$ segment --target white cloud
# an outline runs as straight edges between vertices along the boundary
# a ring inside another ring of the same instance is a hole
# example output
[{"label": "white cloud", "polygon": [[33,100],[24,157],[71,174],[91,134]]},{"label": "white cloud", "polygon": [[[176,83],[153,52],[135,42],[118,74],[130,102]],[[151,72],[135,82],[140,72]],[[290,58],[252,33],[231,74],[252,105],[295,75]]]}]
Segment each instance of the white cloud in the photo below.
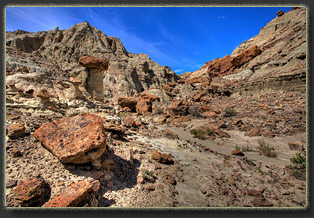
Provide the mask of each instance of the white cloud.
[{"label": "white cloud", "polygon": [[222,19],[226,19],[228,17],[224,16],[218,16],[217,18],[218,20]]}]

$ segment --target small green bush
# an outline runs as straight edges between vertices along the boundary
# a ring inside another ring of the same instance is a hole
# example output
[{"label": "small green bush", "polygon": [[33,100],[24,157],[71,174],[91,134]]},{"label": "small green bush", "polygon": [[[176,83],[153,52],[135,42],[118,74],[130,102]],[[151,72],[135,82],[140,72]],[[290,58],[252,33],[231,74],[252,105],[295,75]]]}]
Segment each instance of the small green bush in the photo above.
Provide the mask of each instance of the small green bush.
[{"label": "small green bush", "polygon": [[229,117],[234,116],[238,113],[233,109],[228,107],[224,110],[224,115],[223,116],[225,117]]},{"label": "small green bush", "polygon": [[258,142],[259,146],[258,148],[260,152],[260,154],[264,155],[265,156],[274,158],[277,157],[277,152],[276,154],[275,149],[276,148],[272,147],[264,141],[263,140],[259,140]]},{"label": "small green bush", "polygon": [[291,158],[290,161],[292,164],[288,166],[287,167],[289,171],[290,175],[294,176],[296,178],[301,180],[305,180],[306,178],[306,157],[301,154],[302,153],[297,153],[295,157]]},{"label": "small green bush", "polygon": [[204,139],[203,140],[207,138],[207,136],[212,132],[209,128],[205,129],[205,128],[203,129],[193,129],[189,132],[193,135],[193,137],[200,139]]},{"label": "small green bush", "polygon": [[164,112],[165,111],[161,108],[157,108],[154,113],[154,115],[163,114]]}]

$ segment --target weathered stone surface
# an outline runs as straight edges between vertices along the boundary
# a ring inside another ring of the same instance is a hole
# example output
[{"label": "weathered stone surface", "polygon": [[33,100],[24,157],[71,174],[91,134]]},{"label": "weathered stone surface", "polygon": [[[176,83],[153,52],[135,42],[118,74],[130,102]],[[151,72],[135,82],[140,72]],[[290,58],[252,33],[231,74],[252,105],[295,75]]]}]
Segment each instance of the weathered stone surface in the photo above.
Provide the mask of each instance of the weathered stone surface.
[{"label": "weathered stone surface", "polygon": [[37,139],[50,151],[64,163],[83,164],[94,160],[100,157],[106,151],[106,136],[102,122],[102,119],[96,115],[84,113],[73,117],[65,118],[45,124],[35,131],[34,136]]},{"label": "weathered stone surface", "polygon": [[128,127],[135,127],[135,122],[133,118],[129,116],[128,116],[123,120],[123,124]]},{"label": "weathered stone surface", "polygon": [[224,131],[219,129],[215,129],[214,131],[213,129],[213,133],[215,137],[220,138],[230,138],[230,135]]},{"label": "weathered stone surface", "polygon": [[136,106],[137,102],[137,100],[133,97],[118,97],[118,105],[119,105],[123,108],[128,107],[126,108],[130,108],[133,111],[135,111]]},{"label": "weathered stone surface", "polygon": [[239,150],[233,150],[231,154],[233,155],[240,156],[244,156],[244,153]]},{"label": "weathered stone surface", "polygon": [[19,204],[24,207],[39,206],[43,203],[50,194],[50,190],[49,185],[45,182],[43,178],[39,177],[40,178],[32,177],[34,178],[27,179],[22,181],[17,184],[15,191],[15,198],[18,204]]},{"label": "weathered stone surface", "polygon": [[11,138],[17,138],[23,136],[25,133],[25,125],[21,123],[15,123],[17,124],[12,124],[8,126],[8,137]]},{"label": "weathered stone surface", "polygon": [[259,197],[262,197],[262,192],[258,190],[248,189],[247,188],[247,193],[246,191],[247,195]]},{"label": "weathered stone surface", "polygon": [[150,99],[144,98],[143,99],[142,97],[137,100],[136,108],[136,112],[139,114],[146,114],[152,112],[152,101]]},{"label": "weathered stone surface", "polygon": [[153,150],[152,154],[151,155],[151,159],[156,161],[160,163],[167,164],[173,164],[174,162],[171,156],[171,155],[158,152],[157,150]]},{"label": "weathered stone surface", "polygon": [[255,127],[251,129],[247,135],[252,137],[256,136],[260,136],[261,135],[260,130],[260,128],[259,127]]},{"label": "weathered stone surface", "polygon": [[266,207],[273,206],[273,203],[272,203],[266,199],[262,197],[257,197],[251,201],[252,205],[256,207]]},{"label": "weathered stone surface", "polygon": [[85,67],[90,68],[96,68],[100,69],[104,71],[108,69],[109,62],[103,59],[91,56],[83,56],[79,58],[79,63]]},{"label": "weathered stone surface", "polygon": [[251,46],[233,58],[232,63],[235,67],[238,67],[246,63],[251,60],[255,57],[261,53],[260,47],[259,49],[256,45],[251,45]]},{"label": "weathered stone surface", "polygon": [[87,181],[80,181],[74,183],[58,195],[43,205],[43,207],[72,207],[83,206],[86,204],[82,205],[82,202],[86,201],[88,196],[92,191],[93,193],[93,186]]},{"label": "weathered stone surface", "polygon": [[48,100],[51,96],[49,92],[47,91],[49,90],[44,89],[40,89],[37,94],[36,96],[44,100]]}]

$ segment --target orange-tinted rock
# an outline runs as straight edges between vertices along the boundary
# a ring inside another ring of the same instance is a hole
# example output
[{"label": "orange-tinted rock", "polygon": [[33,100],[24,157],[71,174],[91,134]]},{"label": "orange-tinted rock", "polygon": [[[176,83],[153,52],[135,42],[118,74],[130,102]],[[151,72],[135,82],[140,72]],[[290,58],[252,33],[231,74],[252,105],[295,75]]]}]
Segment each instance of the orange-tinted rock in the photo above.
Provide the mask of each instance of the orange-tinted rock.
[{"label": "orange-tinted rock", "polygon": [[212,111],[212,108],[209,106],[205,104],[204,104],[201,106],[201,110],[205,112],[208,111]]},{"label": "orange-tinted rock", "polygon": [[70,77],[69,81],[74,84],[77,85],[82,84],[82,81],[79,79],[75,77]]},{"label": "orange-tinted rock", "polygon": [[90,68],[96,68],[100,69],[104,71],[108,69],[108,66],[109,62],[103,59],[91,56],[83,56],[79,58],[79,63],[85,67]]},{"label": "orange-tinted rock", "polygon": [[220,62],[220,73],[224,73],[230,70],[233,66],[232,62],[233,58],[228,55],[227,55],[221,59]]},{"label": "orange-tinted rock", "polygon": [[232,63],[235,67],[238,67],[246,63],[251,60],[262,52],[261,51],[256,45],[251,45],[250,47],[243,51],[239,54],[233,58]]},{"label": "orange-tinted rock", "polygon": [[216,130],[213,130],[213,133],[215,137],[222,138],[230,138],[230,135],[222,130],[218,129],[214,129]]},{"label": "orange-tinted rock", "polygon": [[206,91],[204,91],[202,92],[197,94],[192,97],[192,100],[196,102],[200,101],[201,97],[206,94]]},{"label": "orange-tinted rock", "polygon": [[65,163],[82,164],[90,162],[100,157],[106,151],[106,136],[102,122],[102,119],[98,116],[91,114],[84,113],[73,117],[65,118],[45,124],[35,131],[34,136],[39,141],[51,152],[60,159],[61,162]]},{"label": "orange-tinted rock", "polygon": [[123,124],[128,127],[134,127],[135,126],[135,122],[133,118],[129,116],[127,117],[123,120]]},{"label": "orange-tinted rock", "polygon": [[21,123],[15,123],[17,124],[12,124],[8,126],[8,137],[11,138],[17,138],[25,134],[25,125]]},{"label": "orange-tinted rock", "polygon": [[37,94],[36,96],[42,99],[47,100],[51,97],[49,92],[45,89],[40,89]]},{"label": "orange-tinted rock", "polygon": [[29,179],[24,180],[19,183],[18,184],[15,190],[15,198],[18,204],[19,204],[24,207],[37,206],[41,206],[45,200],[49,197],[50,193],[50,188],[48,184],[41,178],[38,178],[34,177]]},{"label": "orange-tinted rock", "polygon": [[92,191],[93,193],[93,186],[87,181],[80,181],[74,183],[58,195],[43,205],[43,207],[75,207],[80,205],[88,196]]},{"label": "orange-tinted rock", "polygon": [[135,98],[133,97],[118,97],[118,105],[119,105],[123,108],[127,107],[131,109],[133,111],[135,111],[136,106],[137,102]]},{"label": "orange-tinted rock", "polygon": [[152,112],[152,101],[149,99],[147,99],[142,97],[138,99],[136,106],[136,112],[139,114],[146,114]]},{"label": "orange-tinted rock", "polygon": [[207,111],[205,112],[204,112],[200,115],[207,117],[214,117],[218,115],[214,112],[212,111]]},{"label": "orange-tinted rock", "polygon": [[146,93],[140,93],[141,98],[147,99],[151,101],[151,102],[156,101],[160,101],[160,98],[157,96],[152,94]]},{"label": "orange-tinted rock", "polygon": [[248,134],[248,136],[252,136],[250,137],[257,136],[261,136],[260,129],[261,128],[255,127],[253,128],[252,128]]},{"label": "orange-tinted rock", "polygon": [[174,89],[168,85],[164,85],[163,88],[165,91],[166,91],[170,92]]},{"label": "orange-tinted rock", "polygon": [[152,154],[151,155],[151,159],[156,161],[160,163],[167,164],[173,164],[174,162],[171,156],[168,154],[161,153],[156,150],[153,150]]},{"label": "orange-tinted rock", "polygon": [[191,84],[198,83],[204,83],[205,82],[204,78],[196,77],[198,78],[193,78],[187,81],[187,82]]},{"label": "orange-tinted rock", "polygon": [[239,150],[233,150],[231,154],[233,155],[240,156],[244,156],[244,153]]}]

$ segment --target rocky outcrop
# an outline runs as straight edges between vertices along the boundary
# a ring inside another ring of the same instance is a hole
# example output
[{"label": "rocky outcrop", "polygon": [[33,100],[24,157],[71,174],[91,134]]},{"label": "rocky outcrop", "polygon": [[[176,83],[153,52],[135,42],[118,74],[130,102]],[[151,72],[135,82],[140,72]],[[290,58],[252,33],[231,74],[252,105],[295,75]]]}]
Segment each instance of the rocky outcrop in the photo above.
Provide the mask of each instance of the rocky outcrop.
[{"label": "rocky outcrop", "polygon": [[82,164],[90,162],[99,158],[106,150],[106,136],[101,118],[95,115],[89,114],[83,114],[72,117],[65,118],[45,124],[35,131],[34,136],[39,141],[51,152],[60,159],[61,162],[65,163]]},{"label": "rocky outcrop", "polygon": [[[134,54],[127,51],[119,39],[105,34],[96,28],[91,26],[88,22],[83,23],[79,23],[66,30],[60,30],[57,28],[53,30],[41,32],[31,33],[24,31],[6,32],[6,43],[8,50],[27,53],[47,63],[46,66],[51,63],[56,67],[63,71],[68,75],[78,75],[84,82],[85,72],[84,67],[104,66],[100,68],[106,70],[106,74],[102,75],[103,85],[103,92],[105,97],[131,96],[144,90],[154,85],[158,86],[176,81],[179,77],[167,66],[161,66],[157,63],[151,60],[147,54]],[[13,69],[17,66],[24,66],[23,62],[8,54],[7,59],[7,69]],[[39,62],[33,62],[26,66],[33,71],[43,70],[43,67],[37,66]],[[91,56],[96,57],[99,59],[83,57],[84,56]],[[47,67],[46,72],[52,68]],[[91,78],[90,83],[95,80]],[[101,59],[106,60],[105,62],[99,60]],[[108,66],[107,61],[111,64]]]},{"label": "rocky outcrop", "polygon": [[305,87],[306,75],[306,7],[297,7],[288,12],[278,11],[276,17],[260,30],[259,34],[244,42],[235,49],[230,56],[228,54],[223,58],[218,58],[206,63],[197,71],[185,74],[181,77],[188,81],[194,78],[202,78],[206,81],[212,82],[223,83],[226,79],[232,82],[237,81],[235,92],[244,93],[248,90],[250,95],[255,90],[259,92],[265,89],[284,90],[288,91],[295,90],[303,92]]}]

